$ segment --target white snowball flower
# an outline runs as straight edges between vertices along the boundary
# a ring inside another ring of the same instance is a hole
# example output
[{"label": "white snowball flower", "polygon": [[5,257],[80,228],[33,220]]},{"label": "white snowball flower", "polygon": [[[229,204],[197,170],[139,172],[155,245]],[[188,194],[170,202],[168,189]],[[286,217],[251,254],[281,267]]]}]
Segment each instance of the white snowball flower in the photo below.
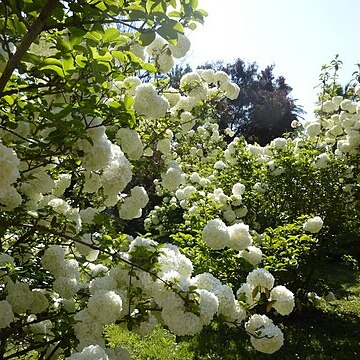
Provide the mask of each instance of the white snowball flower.
[{"label": "white snowball flower", "polygon": [[162,185],[165,189],[170,190],[176,190],[182,182],[183,180],[182,173],[180,168],[175,166],[170,166],[165,173],[161,175],[162,177]]},{"label": "white snowball flower", "polygon": [[[236,215],[235,211],[234,211],[230,209],[223,211],[223,216],[225,220],[227,223],[231,223],[236,219]],[[230,243],[229,246],[231,246]]]},{"label": "white snowball flower", "polygon": [[126,197],[123,202],[120,208],[119,215],[122,219],[133,219],[141,217],[142,213],[142,209],[146,206],[149,200],[146,190],[142,187],[137,186],[133,188],[132,187],[130,196]]},{"label": "white snowball flower", "polygon": [[131,189],[131,196],[133,199],[134,204],[140,208],[143,208],[148,204],[149,198],[145,188],[141,186],[136,186]]},{"label": "white snowball flower", "polygon": [[222,285],[216,289],[215,294],[218,297],[219,301],[219,305],[218,314],[224,315],[223,316],[227,319],[225,320],[231,321],[236,317],[238,316],[237,311],[237,302],[232,290],[230,286],[226,285]]},{"label": "white snowball flower", "polygon": [[308,122],[305,126],[305,129],[310,138],[313,138],[320,134],[321,130],[321,125],[319,121],[310,121],[312,122]]},{"label": "white snowball flower", "polygon": [[159,71],[163,73],[170,71],[174,64],[174,60],[170,48],[169,50],[169,45],[162,37],[157,37],[151,44],[146,47],[146,51],[151,57],[153,63],[157,66]]},{"label": "white snowball flower", "polygon": [[218,83],[220,87],[221,86],[225,86],[224,85],[229,83],[230,81],[228,74],[223,71],[216,71],[214,75],[214,83]]},{"label": "white snowball flower", "polygon": [[286,139],[284,138],[276,138],[271,141],[270,146],[274,146],[277,149],[283,149],[281,148],[285,147],[286,143]]},{"label": "white snowball flower", "polygon": [[169,154],[171,151],[171,139],[167,138],[163,138],[165,139],[160,139],[157,144],[157,150],[158,150],[163,154]]},{"label": "white snowball flower", "polygon": [[84,192],[90,193],[94,193],[98,191],[102,185],[102,179],[100,175],[95,173],[96,172],[88,171],[84,173],[85,177],[84,190]]},{"label": "white snowball flower", "polygon": [[284,286],[280,285],[273,288],[270,293],[270,300],[274,302],[272,306],[278,313],[282,315],[286,315],[290,314],[293,310],[295,305],[294,296],[294,294]]},{"label": "white snowball flower", "polygon": [[41,289],[34,289],[32,292],[32,302],[30,306],[30,311],[35,314],[41,313],[47,309],[49,305],[49,301],[44,293]]},{"label": "white snowball flower", "polygon": [[126,185],[131,181],[132,177],[132,169],[130,163],[121,150],[119,146],[112,144],[111,147],[111,160],[106,166],[104,170],[102,178],[103,184],[103,189],[106,195],[110,198],[114,196],[117,203],[117,194],[125,189]]},{"label": "white snowball flower", "polygon": [[337,110],[338,109],[338,105],[336,108],[336,104],[331,100],[326,100],[322,105],[322,111],[326,112],[327,113],[331,113]]},{"label": "white snowball flower", "polygon": [[21,196],[18,192],[13,186],[8,186],[10,187],[5,188],[0,191],[0,208],[5,211],[11,211],[15,209],[16,207],[20,206],[23,200]]},{"label": "white snowball flower", "polygon": [[18,169],[20,162],[15,152],[11,149],[7,147],[0,143],[0,166],[1,170],[0,175],[0,190],[2,190],[14,183],[20,176],[20,173]]},{"label": "white snowball flower", "polygon": [[215,77],[214,79],[215,71],[212,69],[199,69],[195,71],[201,76],[201,78],[209,84],[211,84],[215,82]]},{"label": "white snowball flower", "polygon": [[140,78],[136,76],[131,76],[129,77],[128,77],[123,80],[123,84],[125,85],[127,89],[126,93],[131,96],[134,96],[135,94],[136,87],[140,85],[142,83]]},{"label": "white snowball flower", "polygon": [[184,35],[179,33],[178,36],[176,45],[173,45],[169,44],[169,47],[172,53],[173,57],[177,58],[181,58],[184,57],[189,50],[191,45],[189,39]]},{"label": "white snowball flower", "polygon": [[239,86],[235,83],[228,82],[230,83],[227,83],[223,86],[221,88],[225,93],[225,95],[228,99],[233,100],[237,99],[239,95],[240,91],[240,90]]},{"label": "white snowball flower", "polygon": [[67,202],[62,199],[58,198],[54,198],[48,202],[48,205],[53,208],[54,211],[59,214],[66,215],[70,212],[71,208],[71,207]]},{"label": "white snowball flower", "polygon": [[133,160],[137,160],[142,156],[144,147],[139,136],[138,132],[132,129],[126,128],[120,128],[116,134],[116,138],[123,152],[127,155],[129,159]]},{"label": "white snowball flower", "polygon": [[246,249],[239,252],[239,256],[244,259],[248,262],[255,267],[255,266],[259,265],[262,259],[262,253],[261,249],[260,249],[255,246],[248,246]]},{"label": "white snowball flower", "polygon": [[249,246],[252,244],[252,238],[249,232],[249,226],[245,224],[241,223],[237,223],[233,225],[228,227],[228,232],[230,236],[230,241],[229,239],[228,245],[238,251],[243,250],[244,250]]},{"label": "white snowball flower", "polygon": [[132,330],[133,331],[137,334],[141,336],[145,336],[151,333],[155,328],[158,323],[158,321],[156,317],[152,314],[149,314],[147,319],[144,319],[146,320],[140,322],[140,324],[136,324]]},{"label": "white snowball flower", "polygon": [[338,109],[340,105],[343,100],[343,97],[341,96],[334,96],[332,99],[332,101],[334,105],[336,110],[338,110]]},{"label": "white snowball flower", "polygon": [[314,217],[309,219],[303,224],[303,228],[304,230],[314,234],[319,232],[321,229],[323,225],[323,221],[320,216],[316,216]]},{"label": "white snowball flower", "polygon": [[115,290],[118,286],[117,282],[116,281],[113,277],[106,274],[106,275],[91,280],[89,286],[90,294],[93,295],[99,291],[100,290]]},{"label": "white snowball flower", "polygon": [[203,325],[202,324],[199,316],[191,312],[187,312],[179,307],[174,308],[172,307],[164,307],[161,312],[161,316],[164,322],[174,334],[181,336],[190,335],[194,335],[202,330]]},{"label": "white snowball flower", "polygon": [[235,183],[232,188],[232,194],[235,195],[243,195],[245,191],[245,185],[244,185],[240,183]]},{"label": "white snowball flower", "polygon": [[180,115],[182,131],[185,133],[186,133],[192,129],[194,127],[195,123],[194,117],[190,112],[186,111],[185,111]]},{"label": "white snowball flower", "polygon": [[53,288],[55,292],[56,292],[63,298],[67,299],[71,299],[76,294],[80,287],[78,282],[76,278],[70,278],[63,276],[61,276],[56,278],[53,284]]},{"label": "white snowball flower", "polygon": [[87,308],[90,314],[98,321],[103,324],[110,324],[116,321],[120,316],[122,310],[123,304],[121,297],[113,291],[102,291],[100,290],[90,297]]},{"label": "white snowball flower", "polygon": [[273,324],[272,320],[265,315],[260,315],[256,314],[251,316],[249,320],[245,325],[245,329],[251,336],[250,340],[254,348],[259,351],[264,353],[271,354],[275,352],[280,349],[284,341],[284,337],[282,331],[278,327]]},{"label": "white snowball flower", "polygon": [[315,167],[321,169],[319,168],[324,168],[328,167],[328,164],[330,160],[329,156],[325,153],[319,154],[315,161]]},{"label": "white snowball flower", "polygon": [[207,83],[202,80],[200,76],[197,72],[191,72],[184,74],[181,79],[180,82],[181,87],[185,89],[187,92],[189,97],[194,98],[198,100],[202,100],[206,99],[208,90],[208,86]]},{"label": "white snowball flower", "polygon": [[246,282],[251,285],[255,287],[258,286],[269,290],[273,287],[275,280],[271,273],[268,271],[264,269],[260,268],[258,268],[249,273],[246,279]]},{"label": "white snowball flower", "polygon": [[159,96],[155,88],[152,84],[147,83],[140,85],[136,89],[136,93],[134,99],[134,110],[140,114],[145,116],[149,118],[159,118],[164,117],[169,107],[169,103],[167,99],[163,97]]},{"label": "white snowball flower", "polygon": [[73,326],[76,337],[80,342],[78,349],[82,349],[87,346],[91,344],[98,344],[103,342],[102,337],[103,325],[92,316],[87,309],[84,309],[75,314],[74,319],[76,321]]},{"label": "white snowball flower", "polygon": [[357,96],[360,96],[360,84],[357,84],[355,87],[354,92]]},{"label": "white snowball flower", "polygon": [[59,197],[63,195],[65,190],[70,186],[71,182],[71,174],[60,174],[58,178],[55,182],[55,186],[52,191],[52,192],[55,196]]},{"label": "white snowball flower", "polygon": [[98,210],[92,207],[87,207],[86,209],[82,209],[79,213],[82,223],[87,224],[92,224],[95,216]]},{"label": "white snowball flower", "polygon": [[200,318],[202,325],[209,325],[215,314],[217,313],[219,305],[219,300],[217,296],[213,293],[207,290],[203,289],[197,289],[196,291],[200,296],[199,300],[200,308]]},{"label": "white snowball flower", "polygon": [[24,313],[30,308],[33,300],[32,293],[29,288],[29,284],[18,282],[14,283],[8,283],[7,287],[6,287],[8,294],[6,297],[7,302],[11,305],[14,313],[20,313],[18,314]]},{"label": "white snowball flower", "polygon": [[226,164],[222,161],[221,160],[217,161],[214,165],[214,168],[218,170],[221,170],[225,168],[226,166]]},{"label": "white snowball flower", "polygon": [[206,245],[213,249],[223,249],[229,243],[230,239],[230,235],[227,227],[224,222],[220,219],[213,219],[208,222],[204,228],[202,232],[202,239]]},{"label": "white snowball flower", "polygon": [[62,247],[58,245],[50,245],[45,251],[41,259],[41,263],[42,263],[43,268],[50,271],[52,275],[57,276],[61,273],[61,269],[65,260],[65,253]]},{"label": "white snowball flower", "polygon": [[222,286],[221,282],[211,274],[209,273],[202,273],[195,276],[195,277],[191,279],[191,285],[195,286],[199,289],[204,289],[209,291],[210,292],[216,292],[216,290]]},{"label": "white snowball flower", "polygon": [[261,293],[257,292],[255,298],[253,295],[254,287],[247,283],[243,283],[241,287],[238,289],[236,293],[237,299],[251,306],[260,300],[260,294]]},{"label": "white snowball flower", "polygon": [[181,96],[178,90],[179,89],[172,88],[168,88],[163,94],[168,101],[169,101],[170,107],[174,107],[178,102],[180,100]]}]

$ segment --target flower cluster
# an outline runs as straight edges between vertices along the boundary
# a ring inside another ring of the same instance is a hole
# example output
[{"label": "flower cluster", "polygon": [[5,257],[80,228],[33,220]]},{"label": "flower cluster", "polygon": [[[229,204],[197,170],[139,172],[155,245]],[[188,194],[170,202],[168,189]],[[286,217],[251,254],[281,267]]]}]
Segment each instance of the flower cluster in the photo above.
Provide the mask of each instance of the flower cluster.
[{"label": "flower cluster", "polygon": [[226,247],[232,248],[237,251],[239,251],[239,256],[246,260],[254,266],[258,265],[261,261],[262,257],[262,253],[260,249],[255,246],[252,246],[253,240],[249,230],[249,226],[243,223],[236,223],[230,226],[226,226],[224,222],[220,219],[213,219],[206,224],[202,232],[202,239],[206,245],[213,249],[222,249]]},{"label": "flower cluster", "polygon": [[0,205],[2,209],[7,210],[12,210],[21,204],[22,200],[21,196],[13,185],[17,180],[20,176],[19,168],[20,162],[15,152],[11,149],[0,143],[0,166],[1,170],[0,183]]}]

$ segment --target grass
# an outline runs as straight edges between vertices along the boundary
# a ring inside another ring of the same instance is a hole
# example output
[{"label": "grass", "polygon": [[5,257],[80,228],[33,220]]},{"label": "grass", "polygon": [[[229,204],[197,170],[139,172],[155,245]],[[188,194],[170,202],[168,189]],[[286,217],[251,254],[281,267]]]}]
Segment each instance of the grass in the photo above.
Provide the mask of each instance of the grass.
[{"label": "grass", "polygon": [[189,350],[189,345],[186,343],[177,343],[174,335],[162,328],[158,328],[148,336],[143,337],[128,331],[122,327],[113,325],[109,327],[108,332],[111,347],[117,346],[121,346],[129,350],[132,360],[156,360],[160,359],[173,360],[193,360],[193,355]]},{"label": "grass", "polygon": [[316,274],[317,278],[327,286],[323,287],[334,292],[338,300],[327,303],[323,301],[317,306],[306,306],[287,317],[283,318],[283,329],[285,336],[285,344],[279,351],[272,355],[267,355],[255,352],[248,344],[246,335],[240,330],[219,326],[215,328],[208,328],[196,337],[177,341],[176,337],[165,330],[159,328],[152,334],[143,338],[114,326],[108,330],[112,345],[121,345],[129,350],[134,360],[239,360],[264,360],[268,359],[285,360],[295,359],[306,360],[351,360],[360,359],[360,272],[341,265],[327,264]]}]

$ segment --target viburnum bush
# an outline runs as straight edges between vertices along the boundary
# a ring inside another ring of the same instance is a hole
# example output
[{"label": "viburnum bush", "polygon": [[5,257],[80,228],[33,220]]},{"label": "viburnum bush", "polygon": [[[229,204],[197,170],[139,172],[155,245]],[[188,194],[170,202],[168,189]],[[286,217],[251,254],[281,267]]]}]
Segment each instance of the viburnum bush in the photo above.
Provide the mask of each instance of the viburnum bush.
[{"label": "viburnum bush", "polygon": [[[184,56],[191,47],[184,28],[194,29],[206,14],[194,0],[166,1],[47,1],[0,4],[0,170],[0,234],[0,355],[2,359],[20,358],[33,351],[40,359],[127,359],[130,355],[122,348],[109,349],[104,331],[109,324],[121,324],[144,336],[161,323],[178,336],[197,334],[214,320],[244,329],[255,349],[272,354],[282,346],[285,336],[271,318],[273,314],[288,315],[295,306],[294,294],[269,272],[294,268],[313,250],[324,249],[340,230],[356,231],[351,227],[358,208],[359,86],[354,87],[354,99],[332,98],[333,107],[315,120],[304,125],[293,138],[281,138],[264,147],[248,144],[240,137],[227,144],[224,137],[233,137],[232,131],[221,134],[215,119],[216,103],[224,97],[235,99],[241,90],[222,71],[200,70],[184,75],[177,90],[168,86],[167,74],[175,60]],[[290,247],[284,245],[286,235],[292,236]],[[274,243],[288,250],[278,251]]]},{"label": "viburnum bush", "polygon": [[[0,16],[0,169],[1,248],[0,252],[0,358],[5,359],[20,358],[31,353],[42,359],[62,358],[73,359],[126,359],[130,355],[122,348],[109,349],[104,331],[109,324],[123,324],[143,336],[161,323],[177,335],[194,335],[215,319],[232,326],[242,326],[256,349],[270,354],[283,345],[283,333],[267,315],[256,315],[256,306],[267,304],[267,309],[287,316],[294,308],[294,296],[264,268],[241,270],[244,280],[240,288],[232,287],[224,272],[220,280],[204,268],[202,272],[169,237],[156,236],[168,230],[153,213],[145,218],[150,207],[171,203],[168,196],[176,193],[185,208],[198,193],[198,186],[212,187],[214,178],[206,164],[202,177],[191,174],[195,186],[183,187],[188,179],[184,172],[200,165],[197,158],[211,159],[220,155],[222,141],[213,117],[216,102],[225,96],[231,99],[238,97],[239,89],[224,72],[202,71],[184,75],[178,89],[169,88],[165,73],[171,69],[175,59],[184,56],[191,47],[183,29],[194,29],[206,14],[193,0],[169,1],[50,1],[2,2]],[[210,248],[244,250],[252,243],[249,227],[244,224],[225,225],[219,217],[223,210],[214,187],[213,198],[201,194],[199,200],[209,222],[197,220],[193,228],[202,231],[204,244]],[[187,212],[190,219],[185,219],[185,213],[168,218],[169,229],[191,224],[191,211]],[[196,132],[204,142],[186,150],[186,141]],[[154,234],[135,233],[144,220],[146,228],[156,225]],[[242,187],[233,194],[240,204]]]},{"label": "viburnum bush", "polygon": [[[314,276],[317,267],[332,259],[356,257],[360,255],[357,239],[359,235],[359,205],[360,85],[355,80],[342,96],[333,94],[326,82],[320,98],[319,108],[313,121],[293,122],[296,133],[275,139],[265,146],[249,144],[242,138],[237,137],[225,142],[233,133],[228,128],[223,135],[209,113],[208,118],[198,117],[197,126],[184,134],[178,134],[163,158],[177,174],[176,187],[169,186],[170,171],[155,180],[157,195],[163,198],[163,202],[154,208],[145,219],[145,228],[160,241],[166,241],[170,236],[192,261],[197,271],[208,271],[236,287],[241,286],[246,277],[245,269],[258,266],[262,266],[271,271],[293,291],[306,295],[309,286],[317,286]],[[214,76],[214,71],[206,69],[206,77]],[[203,76],[204,70],[198,70],[198,75]]]}]

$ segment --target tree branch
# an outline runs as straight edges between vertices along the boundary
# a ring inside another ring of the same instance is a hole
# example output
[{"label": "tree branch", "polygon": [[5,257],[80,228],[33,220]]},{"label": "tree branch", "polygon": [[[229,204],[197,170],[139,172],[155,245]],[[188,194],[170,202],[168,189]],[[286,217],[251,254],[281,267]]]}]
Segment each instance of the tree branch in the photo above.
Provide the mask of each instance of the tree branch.
[{"label": "tree branch", "polygon": [[16,69],[18,64],[29,48],[35,39],[41,32],[47,20],[56,6],[59,2],[59,0],[48,0],[41,12],[28,31],[14,55],[10,58],[2,75],[0,78],[0,96],[4,96],[2,93],[14,70]]}]

